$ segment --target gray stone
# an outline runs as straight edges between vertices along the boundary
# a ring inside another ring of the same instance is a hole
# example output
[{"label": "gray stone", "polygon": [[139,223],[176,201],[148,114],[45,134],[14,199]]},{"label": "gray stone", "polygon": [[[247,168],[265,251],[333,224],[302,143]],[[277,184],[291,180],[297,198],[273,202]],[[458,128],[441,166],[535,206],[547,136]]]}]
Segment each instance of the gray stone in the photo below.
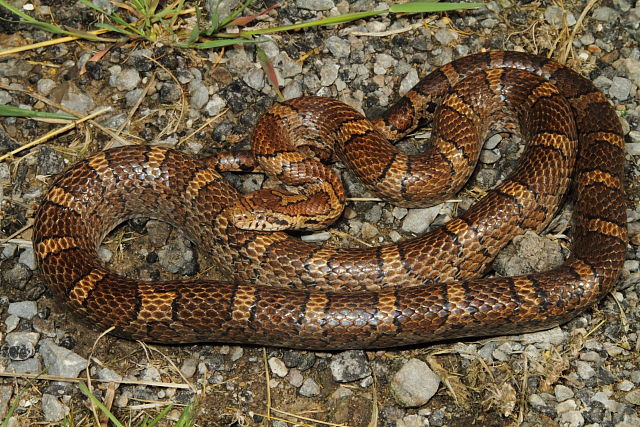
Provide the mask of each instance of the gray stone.
[{"label": "gray stone", "polygon": [[576,404],[575,400],[571,399],[572,400],[566,400],[556,405],[556,411],[560,414],[574,410],[577,408],[577,404]]},{"label": "gray stone", "polygon": [[12,102],[13,98],[11,97],[10,93],[4,90],[0,90],[0,105],[6,105]]},{"label": "gray stone", "polygon": [[5,419],[6,413],[9,406],[10,401],[13,394],[13,387],[10,385],[0,385],[0,419]]},{"label": "gray stone", "polygon": [[[9,259],[15,256],[16,252],[17,254],[18,245],[17,245],[13,243],[7,243],[2,249],[1,253],[0,254],[0,259]],[[7,166],[4,162],[2,165],[3,169]],[[0,180],[1,182],[2,178],[0,175]]]},{"label": "gray stone", "polygon": [[209,93],[207,88],[200,81],[198,85],[193,85],[191,92],[190,106],[195,109],[198,110],[202,109],[207,103],[209,99]]},{"label": "gray stone", "polygon": [[398,207],[397,206],[392,209],[392,214],[396,219],[400,219],[404,218],[407,214],[408,212],[408,208]]},{"label": "gray stone", "polygon": [[403,231],[418,234],[423,233],[433,222],[440,211],[440,206],[436,205],[428,208],[410,209],[404,219],[401,227]]},{"label": "gray stone", "polygon": [[602,362],[602,358],[598,352],[594,351],[587,351],[580,354],[580,360],[586,361],[587,362],[591,362],[596,364],[600,364]]},{"label": "gray stone", "polygon": [[296,0],[296,4],[298,8],[302,9],[318,11],[324,11],[332,9],[335,5],[332,0]]},{"label": "gray stone", "polygon": [[561,425],[565,427],[579,427],[584,425],[584,418],[582,414],[579,410],[573,410],[562,413],[560,417]]},{"label": "gray stone", "polygon": [[0,105],[6,105],[12,102],[12,98],[8,91],[2,90],[0,90]]},{"label": "gray stone", "polygon": [[398,427],[423,427],[428,424],[428,419],[425,417],[418,414],[414,414],[412,415],[408,415],[399,420],[397,420],[395,426]]},{"label": "gray stone", "polygon": [[45,96],[50,94],[52,90],[56,87],[56,83],[52,80],[51,79],[43,78],[38,81],[36,87],[37,87],[37,91]]},{"label": "gray stone", "polygon": [[262,89],[265,85],[265,74],[263,70],[259,68],[255,68],[243,75],[243,79],[246,84],[250,87],[258,91]]},{"label": "gray stone", "polygon": [[319,395],[321,390],[318,384],[311,378],[306,378],[303,383],[299,390],[300,395],[307,397],[311,397]]},{"label": "gray stone", "polygon": [[503,250],[499,253],[494,263],[494,267],[498,273],[504,276],[512,276],[548,270],[562,264],[564,260],[561,247],[559,241],[540,236],[531,231],[527,231],[524,235],[518,236]]},{"label": "gray stone", "polygon": [[15,315],[10,315],[5,319],[6,331],[7,333],[12,332],[18,325],[20,321],[19,317]]},{"label": "gray stone", "polygon": [[371,375],[372,371],[365,353],[359,350],[350,350],[338,354],[332,357],[330,364],[330,369],[334,380],[341,383],[357,381]]},{"label": "gray stone", "polygon": [[544,407],[548,405],[546,403],[539,394],[531,394],[529,397],[529,403],[534,407]]},{"label": "gray stone", "polygon": [[573,14],[569,12],[565,9],[558,6],[553,5],[546,8],[544,13],[545,21],[551,25],[555,27],[563,27],[565,24],[570,27],[576,24],[576,20]]},{"label": "gray stone", "polygon": [[372,223],[377,223],[381,220],[382,212],[382,208],[381,204],[375,204],[365,213],[364,217],[365,221]]},{"label": "gray stone", "polygon": [[483,149],[481,152],[479,160],[483,163],[486,164],[492,164],[498,161],[501,157],[499,150],[495,149],[491,150]]},{"label": "gray stone", "polygon": [[554,391],[556,398],[557,402],[562,402],[571,398],[574,396],[574,392],[570,388],[560,384],[559,384],[555,386]]},{"label": "gray stone", "polygon": [[626,394],[624,398],[627,402],[636,406],[640,406],[640,389],[636,389]]},{"label": "gray stone", "polygon": [[22,361],[31,358],[35,353],[35,348],[40,338],[40,334],[33,332],[11,332],[6,335],[5,339],[5,343],[7,346],[7,354],[11,360],[18,361]]},{"label": "gray stone", "polygon": [[583,361],[576,361],[576,370],[578,374],[582,379],[586,380],[592,378],[596,373],[592,366],[588,363]]},{"label": "gray stone", "polygon": [[428,366],[425,362],[417,359],[411,359],[394,375],[391,381],[391,390],[397,402],[404,407],[416,407],[421,406],[428,402],[437,391],[440,383],[440,379]]},{"label": "gray stone", "polygon": [[161,381],[161,377],[160,372],[158,368],[152,365],[147,365],[143,370],[141,373],[141,379],[144,381],[153,382],[157,382]]},{"label": "gray stone", "polygon": [[[136,105],[143,94],[145,89],[141,88],[136,88],[132,90],[127,92],[126,91],[125,98],[126,104],[128,107],[132,107]],[[126,119],[126,114],[122,116]]]},{"label": "gray stone", "polygon": [[304,382],[304,378],[299,369],[295,368],[293,368],[289,370],[287,377],[288,382],[294,387],[298,388],[298,387],[302,386],[303,382]]},{"label": "gray stone", "polygon": [[[622,421],[618,422],[615,426],[616,427],[635,427],[640,426],[640,418],[638,415],[634,414],[629,414],[625,413]],[[640,14],[640,8],[638,8],[639,10],[639,16]]]},{"label": "gray stone", "polygon": [[45,393],[42,397],[42,408],[45,420],[51,422],[55,422],[60,421],[68,414],[70,410],[67,406],[63,404],[53,395]]},{"label": "gray stone", "polygon": [[400,96],[406,93],[416,85],[420,80],[417,70],[413,67],[405,76],[401,81],[399,90]]},{"label": "gray stone", "polygon": [[323,64],[320,70],[320,82],[322,86],[326,87],[332,85],[338,77],[339,66],[334,63],[327,63]]},{"label": "gray stone", "polygon": [[387,69],[393,66],[397,63],[397,60],[390,55],[385,53],[381,53],[377,55],[376,54],[376,58],[373,69],[375,74],[380,74],[378,75],[386,74]]},{"label": "gray stone", "polygon": [[101,261],[105,263],[109,263],[113,258],[113,252],[107,248],[103,246],[101,246],[98,250],[98,257]]},{"label": "gray stone", "polygon": [[340,58],[349,56],[351,52],[351,47],[348,41],[344,39],[337,36],[331,36],[326,40],[325,44],[333,56]]},{"label": "gray stone", "polygon": [[276,375],[279,377],[284,378],[288,373],[288,369],[285,364],[280,358],[274,357],[270,357],[268,361],[269,366],[271,371]]},{"label": "gray stone", "polygon": [[486,150],[492,150],[496,148],[502,140],[502,136],[498,133],[497,133],[488,138],[484,144],[483,148]]},{"label": "gray stone", "polygon": [[172,82],[163,82],[158,92],[159,96],[159,101],[163,104],[172,104],[180,100],[182,95],[182,91],[180,86]]},{"label": "gray stone", "polygon": [[185,238],[179,238],[157,251],[158,259],[159,264],[166,270],[174,274],[191,275],[196,272],[196,260],[192,244]]},{"label": "gray stone", "polygon": [[366,240],[370,240],[377,236],[379,232],[378,228],[374,225],[370,223],[367,222],[362,225],[361,234],[362,238]]},{"label": "gray stone", "polygon": [[611,97],[615,98],[621,101],[627,100],[631,95],[631,93],[634,88],[633,83],[629,79],[622,77],[617,76],[613,78],[612,83],[609,89],[609,93]]},{"label": "gray stone", "polygon": [[402,237],[397,231],[393,230],[390,232],[389,233],[389,238],[390,238],[392,242],[396,243],[400,241],[402,238]]},{"label": "gray stone", "polygon": [[23,77],[29,75],[31,70],[34,66],[27,61],[23,59],[8,59],[0,62],[0,76],[9,77]]},{"label": "gray stone", "polygon": [[632,381],[626,380],[626,379],[617,384],[618,391],[619,390],[625,392],[632,391],[635,386]]},{"label": "gray stone", "polygon": [[520,342],[525,345],[530,344],[545,344],[558,345],[564,342],[567,338],[567,334],[560,327],[556,327],[545,331],[542,331],[520,335],[519,338]]},{"label": "gray stone", "polygon": [[86,93],[77,87],[73,83],[69,83],[67,91],[64,94],[60,103],[65,107],[81,114],[87,114],[95,108],[95,104],[91,96]]},{"label": "gray stone", "polygon": [[[62,156],[49,146],[46,145],[41,147],[37,154],[37,175],[51,175],[60,173],[66,166],[65,160]],[[35,258],[31,264],[35,265]],[[33,253],[32,249],[30,253]]]},{"label": "gray stone", "polygon": [[39,352],[43,359],[48,374],[66,377],[75,378],[81,371],[87,367],[88,361],[72,351],[57,345],[50,339],[46,339],[41,342]]},{"label": "gray stone", "polygon": [[32,319],[36,315],[38,310],[36,301],[22,301],[20,302],[10,303],[7,310],[8,313],[26,319]]},{"label": "gray stone", "polygon": [[114,82],[114,86],[120,91],[127,92],[133,90],[137,87],[141,80],[139,72],[134,68],[127,68],[120,71],[117,75]]},{"label": "gray stone", "polygon": [[226,102],[223,98],[216,94],[212,95],[204,108],[207,114],[211,117],[218,115],[225,108]]},{"label": "gray stone", "polygon": [[23,361],[12,361],[7,365],[6,370],[8,372],[17,373],[38,374],[42,374],[42,365],[38,357],[32,357]]},{"label": "gray stone", "polygon": [[105,367],[102,367],[97,369],[96,373],[98,377],[99,378],[103,380],[114,381],[120,381],[124,378],[119,374],[113,370]]},{"label": "gray stone", "polygon": [[34,247],[28,246],[22,252],[19,257],[19,262],[24,265],[28,267],[32,271],[36,270],[37,264],[33,248]]},{"label": "gray stone", "polygon": [[233,346],[230,348],[229,355],[229,359],[233,362],[237,361],[238,360],[243,357],[244,353],[243,347],[239,346]]},{"label": "gray stone", "polygon": [[504,362],[508,361],[513,350],[512,346],[510,342],[505,342],[501,344],[493,351],[492,356],[497,360]]},{"label": "gray stone", "polygon": [[626,144],[625,145],[626,152],[632,155],[640,155],[640,131],[632,131],[628,133],[632,141],[636,141],[638,142],[634,142]]},{"label": "gray stone", "polygon": [[640,86],[640,59],[634,58],[626,58],[623,60],[623,64],[626,71],[626,75],[636,86]]},{"label": "gray stone", "polygon": [[302,62],[291,59],[286,52],[282,52],[281,57],[282,61],[281,70],[281,74],[283,78],[290,78],[299,75],[302,71],[303,67]]},{"label": "gray stone", "polygon": [[438,42],[443,45],[448,45],[454,42],[458,37],[457,33],[447,28],[441,28],[436,31],[435,37]]},{"label": "gray stone", "polygon": [[637,271],[640,267],[640,261],[638,260],[628,260],[624,262],[624,269],[628,271],[633,272]]},{"label": "gray stone", "polygon": [[321,231],[323,232],[318,232],[310,234],[302,235],[301,238],[302,241],[311,242],[319,242],[328,240],[332,235],[330,232],[326,231]]},{"label": "gray stone", "polygon": [[611,22],[616,20],[619,16],[618,12],[611,8],[607,7],[598,7],[592,12],[591,17],[596,20],[603,22]]},{"label": "gray stone", "polygon": [[183,376],[187,378],[191,378],[195,373],[197,368],[198,362],[196,359],[192,358],[188,358],[183,361],[181,368],[180,366],[180,371]]},{"label": "gray stone", "polygon": [[616,412],[621,409],[622,405],[618,402],[614,400],[610,399],[611,389],[606,391],[600,391],[595,393],[592,398],[593,401],[600,402],[608,411]]}]

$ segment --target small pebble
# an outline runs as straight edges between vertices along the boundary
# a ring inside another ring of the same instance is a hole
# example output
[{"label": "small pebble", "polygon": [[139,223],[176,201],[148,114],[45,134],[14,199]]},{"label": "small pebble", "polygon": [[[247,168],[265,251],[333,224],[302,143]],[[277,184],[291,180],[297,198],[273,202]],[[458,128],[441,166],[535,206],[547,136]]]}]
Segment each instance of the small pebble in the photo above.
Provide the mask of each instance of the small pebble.
[{"label": "small pebble", "polygon": [[404,219],[402,225],[402,230],[411,233],[420,234],[427,230],[440,211],[440,205],[428,208],[410,209]]},{"label": "small pebble", "polygon": [[418,359],[410,359],[393,377],[390,384],[392,392],[397,402],[403,407],[417,407],[426,404],[433,396],[437,392],[440,382],[440,378],[430,369],[426,363]]},{"label": "small pebble", "polygon": [[272,372],[279,377],[283,378],[287,375],[288,371],[288,369],[282,360],[276,357],[270,357],[268,361],[269,366]]},{"label": "small pebble", "polygon": [[181,368],[180,366],[180,371],[183,376],[187,378],[192,378],[195,373],[197,369],[198,362],[196,359],[192,358],[188,358],[183,361]]},{"label": "small pebble", "polygon": [[351,382],[359,380],[371,375],[372,371],[367,358],[364,352],[359,350],[353,350],[340,353],[331,358],[330,369],[334,380],[341,383]]},{"label": "small pebble", "polygon": [[576,368],[577,372],[580,377],[581,378],[586,380],[592,378],[596,373],[589,363],[582,361],[576,361]]},{"label": "small pebble", "polygon": [[574,393],[570,388],[560,384],[559,384],[555,386],[554,390],[557,402],[562,402],[573,397]]},{"label": "small pebble", "polygon": [[318,384],[311,378],[306,378],[303,383],[299,390],[300,395],[307,397],[311,397],[319,395],[321,390]]},{"label": "small pebble", "polygon": [[9,304],[7,311],[10,315],[14,315],[26,319],[32,319],[36,315],[38,310],[36,301],[23,301]]}]

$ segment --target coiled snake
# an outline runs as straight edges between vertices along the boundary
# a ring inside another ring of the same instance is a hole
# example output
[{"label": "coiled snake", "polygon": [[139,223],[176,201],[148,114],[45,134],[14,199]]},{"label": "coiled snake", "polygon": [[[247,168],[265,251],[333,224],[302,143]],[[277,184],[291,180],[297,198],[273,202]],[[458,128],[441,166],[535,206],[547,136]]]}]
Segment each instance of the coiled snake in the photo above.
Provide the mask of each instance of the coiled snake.
[{"label": "coiled snake", "polygon": [[[435,231],[395,245],[366,249],[334,249],[303,242],[283,232],[246,231],[236,227],[242,220],[239,206],[249,206],[216,170],[224,167],[225,158],[196,160],[175,150],[149,146],[128,146],[101,152],[76,164],[56,179],[36,214],[34,245],[42,274],[51,289],[77,313],[100,329],[115,326],[117,335],[161,343],[214,342],[245,343],[312,349],[379,348],[471,336],[482,336],[543,329],[567,321],[608,293],[617,280],[626,251],[626,215],[623,191],[623,140],[618,116],[603,95],[579,74],[546,58],[513,52],[496,52],[471,55],[436,69],[394,105],[382,118],[371,123],[343,105],[327,99],[305,98],[274,106],[261,120],[254,134],[255,160],[271,158],[273,163],[261,168],[282,176],[321,168],[308,156],[332,157],[319,138],[328,138],[335,146],[337,158],[356,169],[356,174],[376,193],[404,206],[415,206],[437,186],[450,194],[464,183],[478,157],[478,142],[486,136],[492,118],[509,119],[509,126],[518,128],[529,144],[518,168],[501,184],[463,214]],[[108,270],[97,258],[97,247],[114,226],[134,216],[152,216],[174,224],[211,255],[228,281],[189,280],[154,283],[124,278]],[[573,174],[575,186],[572,256],[553,271],[514,277],[479,278],[498,251],[514,236],[528,230],[542,230],[554,214]],[[345,196],[330,178],[300,180],[312,187],[305,198],[276,191],[258,199],[282,198],[282,209],[314,225],[316,216],[336,217],[324,208]],[[435,115],[433,144],[419,156],[406,156],[382,138],[398,138]],[[307,136],[299,152],[284,144],[295,136]],[[306,204],[316,211],[309,217],[297,207]],[[453,178],[453,170],[463,168],[465,177]],[[255,220],[258,228],[268,213]]]}]

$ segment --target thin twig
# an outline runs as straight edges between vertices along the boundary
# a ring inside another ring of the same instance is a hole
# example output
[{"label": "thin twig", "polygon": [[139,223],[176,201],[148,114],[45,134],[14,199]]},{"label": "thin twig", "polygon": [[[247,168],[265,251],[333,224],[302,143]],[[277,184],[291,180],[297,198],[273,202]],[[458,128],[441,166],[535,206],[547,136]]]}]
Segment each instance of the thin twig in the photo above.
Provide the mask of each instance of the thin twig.
[{"label": "thin twig", "polygon": [[67,125],[49,132],[43,136],[20,147],[10,152],[0,156],[0,161],[3,161],[23,151],[38,145],[77,126],[79,124],[92,119],[111,110],[111,107],[105,107],[84,117],[72,122]]},{"label": "thin twig", "polygon": [[[129,385],[140,385],[166,388],[187,389],[192,389],[188,384],[177,383],[161,382],[134,380],[124,380],[91,378],[91,381],[106,383],[113,383]],[[50,381],[55,381],[77,383],[85,381],[85,378],[77,378],[49,375],[44,375],[20,373],[0,372],[0,377],[16,378],[23,379],[34,379]]]}]

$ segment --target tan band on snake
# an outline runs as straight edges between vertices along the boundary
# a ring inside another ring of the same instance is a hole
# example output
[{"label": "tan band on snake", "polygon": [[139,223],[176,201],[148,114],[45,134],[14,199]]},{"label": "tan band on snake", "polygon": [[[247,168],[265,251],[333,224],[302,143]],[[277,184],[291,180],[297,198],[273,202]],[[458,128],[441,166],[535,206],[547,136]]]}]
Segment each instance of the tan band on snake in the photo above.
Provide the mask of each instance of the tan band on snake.
[{"label": "tan band on snake", "polygon": [[[114,326],[119,336],[163,343],[212,342],[245,343],[313,349],[379,348],[423,343],[445,339],[539,330],[565,322],[606,295],[614,286],[624,261],[626,246],[626,220],[622,173],[624,145],[619,120],[612,106],[588,80],[571,70],[545,58],[514,52],[491,52],[464,57],[435,70],[408,93],[380,119],[370,122],[345,105],[325,98],[303,98],[274,106],[260,121],[254,134],[255,159],[263,169],[286,179],[291,176],[307,186],[302,195],[264,191],[256,197],[243,198],[215,171],[231,160],[196,160],[177,151],[160,147],[132,146],[107,150],[78,163],[56,179],[43,201],[35,219],[34,245],[41,271],[50,288],[75,312],[100,329]],[[377,194],[403,206],[421,205],[441,188],[445,198],[464,184],[478,159],[479,148],[495,117],[508,121],[528,142],[519,167],[502,183],[463,214],[432,233],[394,245],[365,249],[333,249],[306,243],[285,233],[244,230],[235,225],[261,227],[276,214],[309,225],[339,216],[345,192],[333,182],[332,171],[316,161],[337,157]],[[121,222],[136,216],[156,217],[176,225],[213,258],[226,281],[189,280],[154,283],[124,278],[108,270],[97,258],[97,249],[105,235]],[[551,219],[573,177],[574,201],[573,249],[570,259],[553,271],[516,277],[480,278],[495,255],[516,235],[528,230],[541,231]],[[427,151],[410,157],[388,143],[433,119],[434,137]],[[256,210],[261,203],[267,207],[258,220],[249,212],[243,225],[243,206]],[[453,175],[462,169],[462,179]]]}]

